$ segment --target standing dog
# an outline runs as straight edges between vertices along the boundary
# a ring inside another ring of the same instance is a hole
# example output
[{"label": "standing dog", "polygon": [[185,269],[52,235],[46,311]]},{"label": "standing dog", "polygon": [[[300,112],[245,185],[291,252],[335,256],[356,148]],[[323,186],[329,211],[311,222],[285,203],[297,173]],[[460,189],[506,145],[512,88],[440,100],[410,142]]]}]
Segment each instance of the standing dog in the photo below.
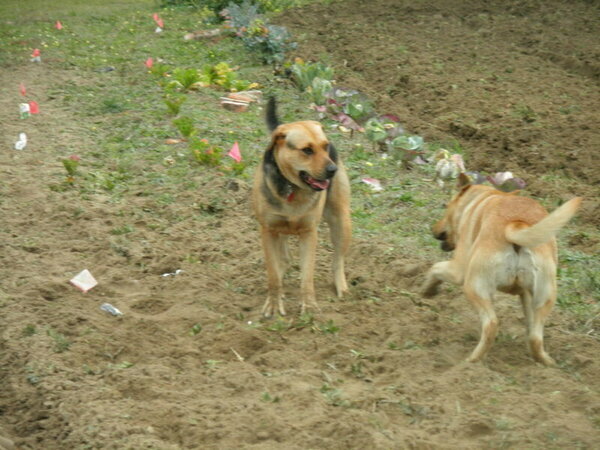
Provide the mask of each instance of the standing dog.
[{"label": "standing dog", "polygon": [[266,113],[267,124],[272,134],[271,142],[255,175],[253,189],[253,208],[260,225],[268,279],[268,296],[261,312],[268,317],[277,311],[284,316],[282,279],[287,265],[287,235],[298,235],[299,241],[301,276],[301,310],[303,314],[308,307],[317,308],[313,279],[317,241],[317,229],[323,214],[328,223],[334,249],[333,262],[334,284],[339,298],[348,289],[344,272],[344,258],[350,242],[351,229],[350,214],[350,187],[348,178],[341,160],[334,147],[328,140],[319,121],[303,121],[281,124],[277,117],[275,100],[271,98],[268,103]]},{"label": "standing dog", "polygon": [[443,218],[433,226],[433,235],[442,242],[441,248],[446,251],[455,250],[453,260],[437,263],[430,269],[423,287],[423,296],[430,297],[437,293],[440,284],[444,281],[463,286],[465,295],[478,311],[482,329],[479,343],[468,359],[471,363],[480,360],[490,348],[497,334],[498,320],[491,304],[496,290],[520,296],[526,322],[529,347],[535,360],[550,366],[554,361],[545,351],[543,345],[543,330],[544,322],[556,300],[556,283],[557,249],[555,235],[573,216],[581,203],[582,198],[573,198],[550,214],[538,203],[531,199],[499,191],[489,186],[470,185],[467,177],[462,173],[459,178],[459,191],[450,202]]}]

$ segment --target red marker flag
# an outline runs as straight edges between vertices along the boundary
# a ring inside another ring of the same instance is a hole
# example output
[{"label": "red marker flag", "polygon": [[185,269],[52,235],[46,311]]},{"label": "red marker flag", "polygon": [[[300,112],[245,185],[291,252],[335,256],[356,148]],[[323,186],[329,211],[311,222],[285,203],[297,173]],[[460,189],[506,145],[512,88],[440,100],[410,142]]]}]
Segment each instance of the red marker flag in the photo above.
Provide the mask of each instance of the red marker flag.
[{"label": "red marker flag", "polygon": [[22,96],[25,96],[26,94],[26,88],[24,84],[25,83],[20,83],[20,92]]},{"label": "red marker flag", "polygon": [[55,28],[58,30],[61,30],[63,27],[60,21],[57,20],[55,24]]},{"label": "red marker flag", "polygon": [[31,56],[34,58],[39,57],[40,57],[40,50],[36,48],[37,49],[34,49]]},{"label": "red marker flag", "polygon": [[36,101],[31,101],[29,102],[30,114],[39,114],[39,106]]},{"label": "red marker flag", "polygon": [[154,13],[153,18],[158,27],[163,28],[164,28],[164,23],[162,19],[161,19],[157,13]]},{"label": "red marker flag", "polygon": [[148,58],[145,62],[146,67],[149,69],[151,69],[153,66],[153,58],[149,57],[151,58]]},{"label": "red marker flag", "polygon": [[228,155],[229,156],[239,163],[242,161],[242,157],[240,151],[239,146],[237,142],[235,142],[229,152]]}]

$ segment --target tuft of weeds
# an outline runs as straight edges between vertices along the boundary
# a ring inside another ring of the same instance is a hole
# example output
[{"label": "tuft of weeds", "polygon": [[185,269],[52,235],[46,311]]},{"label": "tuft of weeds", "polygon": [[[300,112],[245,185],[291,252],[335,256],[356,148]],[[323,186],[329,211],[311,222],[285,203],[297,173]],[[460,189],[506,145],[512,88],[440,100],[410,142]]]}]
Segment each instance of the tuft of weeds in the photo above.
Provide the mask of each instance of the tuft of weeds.
[{"label": "tuft of weeds", "polygon": [[47,329],[47,335],[53,339],[54,343],[54,351],[57,353],[61,353],[70,349],[71,343],[66,337],[65,335],[51,328]]},{"label": "tuft of weeds", "polygon": [[273,403],[277,403],[280,401],[280,397],[278,396],[272,396],[269,392],[265,391],[266,392],[263,392],[261,396],[261,400],[264,402]]},{"label": "tuft of weeds", "polygon": [[29,324],[25,326],[22,331],[22,335],[25,337],[29,337],[34,335],[37,334],[37,330],[35,326],[36,325]]},{"label": "tuft of weeds", "polygon": [[193,325],[190,330],[189,333],[191,336],[194,336],[198,334],[202,331],[202,327],[201,324],[197,323]]}]

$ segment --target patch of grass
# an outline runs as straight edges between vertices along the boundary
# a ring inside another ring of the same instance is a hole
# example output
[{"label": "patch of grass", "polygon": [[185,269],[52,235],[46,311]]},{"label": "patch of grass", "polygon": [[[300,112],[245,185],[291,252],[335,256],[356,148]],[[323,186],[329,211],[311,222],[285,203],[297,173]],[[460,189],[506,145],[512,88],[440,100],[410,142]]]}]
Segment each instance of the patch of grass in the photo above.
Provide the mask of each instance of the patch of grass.
[{"label": "patch of grass", "polygon": [[71,343],[66,337],[65,335],[51,328],[47,328],[47,335],[53,339],[54,343],[54,351],[57,353],[61,353],[70,349]]},{"label": "patch of grass", "polygon": [[36,325],[29,324],[25,326],[22,331],[22,335],[26,337],[29,337],[34,335],[37,334],[37,330],[35,326]]}]

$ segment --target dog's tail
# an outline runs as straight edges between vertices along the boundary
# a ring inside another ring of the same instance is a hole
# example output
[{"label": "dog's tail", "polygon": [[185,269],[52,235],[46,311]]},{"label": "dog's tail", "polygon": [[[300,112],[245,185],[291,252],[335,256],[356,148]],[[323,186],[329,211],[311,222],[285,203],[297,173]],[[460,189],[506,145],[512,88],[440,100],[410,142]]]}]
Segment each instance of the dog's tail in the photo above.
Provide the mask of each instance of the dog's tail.
[{"label": "dog's tail", "polygon": [[281,124],[277,116],[277,108],[276,101],[275,97],[270,97],[267,104],[266,111],[266,121],[269,131],[271,132]]},{"label": "dog's tail", "polygon": [[582,197],[577,197],[570,200],[551,213],[536,224],[529,226],[521,222],[514,222],[508,225],[505,231],[506,239],[510,242],[528,248],[533,248],[551,240],[557,233],[572,217],[576,212],[582,201]]}]

